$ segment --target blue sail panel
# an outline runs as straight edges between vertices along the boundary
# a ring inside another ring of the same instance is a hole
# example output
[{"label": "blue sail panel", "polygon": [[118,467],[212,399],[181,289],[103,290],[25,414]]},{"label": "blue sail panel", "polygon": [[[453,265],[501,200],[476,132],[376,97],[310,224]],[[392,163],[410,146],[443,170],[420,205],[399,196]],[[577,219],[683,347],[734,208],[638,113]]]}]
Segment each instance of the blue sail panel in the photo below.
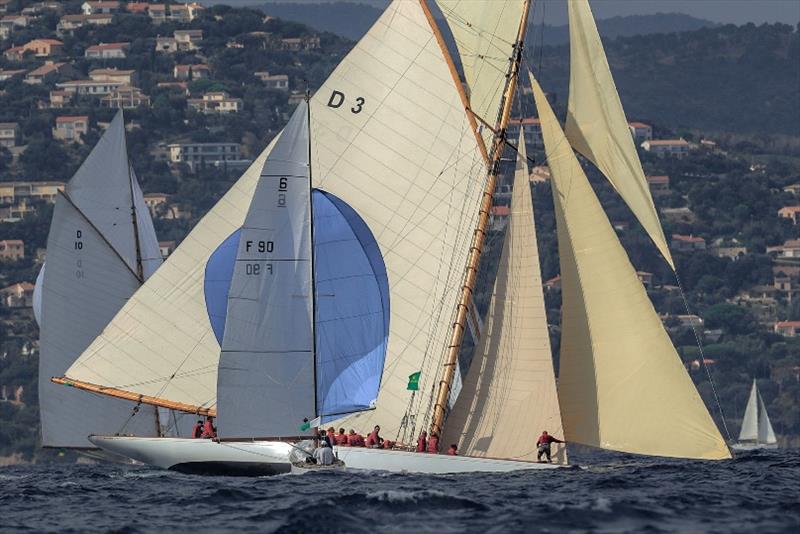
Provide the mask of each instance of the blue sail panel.
[{"label": "blue sail panel", "polygon": [[373,407],[379,391],[386,352],[389,328],[389,293],[387,272],[378,245],[367,225],[353,209],[332,194],[315,189],[313,198],[316,304],[316,368],[317,413],[321,416],[332,416],[366,410]]},{"label": "blue sail panel", "polygon": [[208,315],[213,331],[218,342],[221,346],[225,328],[228,298],[241,233],[241,229],[238,229],[222,242],[209,258],[206,264],[204,280],[204,293]]}]

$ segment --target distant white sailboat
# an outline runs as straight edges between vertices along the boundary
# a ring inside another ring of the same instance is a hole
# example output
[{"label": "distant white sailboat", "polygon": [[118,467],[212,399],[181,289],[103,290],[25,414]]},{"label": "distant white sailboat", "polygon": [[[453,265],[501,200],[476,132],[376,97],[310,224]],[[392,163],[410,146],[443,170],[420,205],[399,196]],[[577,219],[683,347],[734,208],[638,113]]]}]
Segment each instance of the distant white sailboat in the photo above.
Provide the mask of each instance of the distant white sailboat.
[{"label": "distant white sailboat", "polygon": [[[558,464],[537,464],[533,456],[538,431],[563,432],[567,441],[636,454],[723,460],[731,454],[687,373],[572,149],[582,151],[607,175],[672,265],[587,1],[569,2],[573,44],[571,110],[565,134],[536,81],[531,80],[553,179],[564,300],[559,385],[556,393],[541,288],[525,151],[520,144],[509,228],[489,312],[460,396],[452,404],[459,350],[462,344],[519,73],[530,0],[436,1],[455,36],[464,67],[467,95],[426,0],[393,3],[310,100],[311,120],[304,122],[302,110],[130,301],[58,382],[98,393],[202,415],[219,415],[220,441],[93,435],[93,444],[144,462],[175,470],[256,474],[288,471],[292,443],[304,437],[296,429],[302,418],[334,419],[332,426],[368,430],[378,423],[389,440],[397,436],[403,450],[336,447],[348,468],[428,473],[493,472],[548,468],[567,463],[563,451],[557,451]],[[349,280],[345,272],[327,279],[309,267],[348,254],[323,253],[310,230],[338,226],[314,223],[320,194],[346,219],[375,275],[385,268],[386,281],[374,276],[377,301],[361,298],[362,284],[338,287],[334,280]],[[304,195],[292,197],[292,209],[269,215],[281,176],[306,163],[314,170]],[[281,283],[254,282],[255,264],[263,272],[280,240],[254,236],[270,228],[292,230],[287,274],[271,268]],[[430,428],[443,436],[442,444],[459,443],[461,456],[413,453],[408,449],[419,431]],[[363,304],[335,328],[321,308],[350,294]],[[328,394],[319,389],[324,339],[338,346],[338,358],[352,363],[330,369]],[[356,363],[374,362],[376,354],[385,359],[381,372],[358,372],[343,380]],[[597,101],[605,114],[586,114],[577,108],[582,99]],[[412,394],[407,387],[409,374],[420,381]],[[364,236],[374,240],[375,248],[364,247]]]},{"label": "distant white sailboat", "polygon": [[734,450],[743,451],[762,449],[778,449],[777,440],[764,403],[757,386],[756,380],[754,378],[746,408],[738,440],[732,447]]}]

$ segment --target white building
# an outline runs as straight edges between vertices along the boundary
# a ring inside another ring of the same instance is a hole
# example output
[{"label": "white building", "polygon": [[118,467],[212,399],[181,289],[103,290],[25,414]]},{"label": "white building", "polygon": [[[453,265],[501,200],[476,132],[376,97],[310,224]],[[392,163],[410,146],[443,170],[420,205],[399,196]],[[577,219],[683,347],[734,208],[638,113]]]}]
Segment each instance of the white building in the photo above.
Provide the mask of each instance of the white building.
[{"label": "white building", "polygon": [[226,143],[175,143],[168,145],[170,162],[175,164],[184,163],[188,165],[192,171],[214,165],[218,162],[235,161],[240,159],[240,145],[237,143]]},{"label": "white building", "polygon": [[88,58],[103,59],[123,59],[127,57],[127,51],[130,46],[130,43],[123,42],[119,43],[102,43],[88,47],[85,51],[84,57]]},{"label": "white building", "polygon": [[640,145],[642,142],[652,140],[653,137],[652,128],[650,125],[640,122],[629,122],[628,125],[635,142]]},{"label": "white building", "polygon": [[682,158],[688,155],[690,148],[689,143],[683,139],[674,139],[672,140],[649,140],[641,143],[641,147],[646,151],[654,154],[660,157],[673,157]]},{"label": "white building", "polygon": [[228,93],[220,91],[221,92],[211,92],[204,94],[201,99],[188,99],[187,104],[190,108],[202,113],[236,113],[240,111],[244,108],[243,100],[238,98],[231,98]]},{"label": "white building", "polygon": [[262,72],[255,72],[254,76],[263,82],[264,86],[269,89],[284,91],[289,91],[289,79],[288,75],[282,74],[277,74],[273,75],[268,72],[264,71]]}]

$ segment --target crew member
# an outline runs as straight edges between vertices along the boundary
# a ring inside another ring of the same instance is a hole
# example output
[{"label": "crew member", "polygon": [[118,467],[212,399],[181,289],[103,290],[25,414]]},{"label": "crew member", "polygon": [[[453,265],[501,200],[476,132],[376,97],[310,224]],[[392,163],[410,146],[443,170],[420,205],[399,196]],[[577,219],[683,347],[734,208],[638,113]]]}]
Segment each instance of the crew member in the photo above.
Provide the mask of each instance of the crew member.
[{"label": "crew member", "polygon": [[439,438],[436,433],[432,433],[428,440],[427,453],[439,454]]},{"label": "crew member", "polygon": [[367,438],[366,443],[366,447],[371,448],[381,448],[383,445],[383,438],[381,438],[379,434],[380,430],[380,426],[377,424]]},{"label": "crew member", "polygon": [[314,458],[317,465],[332,465],[334,462],[334,457],[332,449],[328,445],[327,441],[322,440],[324,441],[320,441],[319,447],[316,448],[314,452]]},{"label": "crew member", "polygon": [[199,419],[193,428],[192,433],[192,438],[201,438],[203,433],[203,421]]},{"label": "crew member", "polygon": [[339,431],[339,435],[338,433],[335,437],[335,442],[337,446],[347,446],[348,444],[348,437],[345,432],[345,428],[340,428]]},{"label": "crew member", "polygon": [[[565,442],[549,435],[547,431],[544,431],[539,437],[536,444],[538,449],[537,460],[541,463],[549,463],[551,460],[551,443],[563,443]],[[542,455],[546,456],[546,462],[542,461]]]},{"label": "crew member", "polygon": [[210,416],[206,418],[203,428],[203,431],[201,437],[204,438],[216,438],[216,429],[213,424],[213,417]]},{"label": "crew member", "polygon": [[351,428],[348,435],[348,445],[352,447],[361,447],[365,446],[364,437],[357,433]]},{"label": "crew member", "polygon": [[457,451],[457,444],[451,444],[447,452],[448,455],[452,455],[454,456],[458,454]]},{"label": "crew member", "polygon": [[420,434],[418,438],[416,448],[416,452],[421,453],[425,453],[427,450],[427,432],[423,430]]}]

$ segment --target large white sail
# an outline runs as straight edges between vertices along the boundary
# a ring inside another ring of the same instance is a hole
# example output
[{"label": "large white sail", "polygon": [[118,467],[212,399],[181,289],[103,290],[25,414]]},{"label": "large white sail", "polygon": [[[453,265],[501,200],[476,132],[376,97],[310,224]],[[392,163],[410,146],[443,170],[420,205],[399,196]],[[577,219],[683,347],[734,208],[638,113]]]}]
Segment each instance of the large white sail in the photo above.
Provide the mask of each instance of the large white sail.
[{"label": "large white sail", "polygon": [[[537,452],[535,444],[537,433],[546,430],[556,437],[563,436],[545,308],[524,138],[521,132],[511,204],[511,214],[488,312],[484,323],[483,334],[477,347],[460,395],[445,424],[442,444],[458,443],[460,453],[471,456],[535,461]],[[566,463],[566,449],[562,446],[555,450],[555,458],[560,463]]]},{"label": "large white sail", "polygon": [[227,299],[227,314],[219,366],[217,411],[219,435],[223,437],[247,437],[258,431],[263,436],[295,436],[303,419],[315,419],[315,383],[312,270],[311,219],[307,105],[301,103],[266,161],[238,239],[238,249]]},{"label": "large white sail", "polygon": [[567,120],[565,127],[566,137],[575,149],[594,163],[609,180],[640,222],[670,266],[675,268],[633,140],[589,4],[587,0],[568,0],[570,39],[570,83]]},{"label": "large white sail", "polygon": [[758,392],[755,378],[754,378],[741,426],[739,437],[739,441],[758,440],[759,429],[758,418]]},{"label": "large white sail", "polygon": [[562,330],[559,381],[559,396],[567,441],[626,452],[660,456],[713,459],[730,458],[730,452],[702,401],[588,181],[538,83],[530,77],[542,127],[548,163],[551,170],[558,236],[562,287]]},{"label": "large white sail", "polygon": [[[505,87],[509,61],[514,54],[514,47],[527,0],[435,0],[445,18],[456,43],[469,92],[470,109],[483,121],[493,126],[496,124]],[[490,148],[493,134],[492,129],[480,126],[485,145]]]},{"label": "large white sail", "polygon": [[[158,432],[153,407],[141,407],[133,417],[135,403],[98,397],[53,384],[48,380],[54,376],[61,376],[142,283],[137,274],[137,240],[142,244],[157,243],[152,224],[139,187],[130,171],[125,144],[123,116],[119,112],[99,142],[57,200],[47,244],[47,263],[40,276],[40,343],[39,396],[44,446],[71,447],[94,447],[86,438],[91,433],[134,432],[143,435],[154,435]],[[160,257],[143,263],[144,275],[149,275],[160,264]],[[136,206],[138,224],[134,225],[132,206]]]},{"label": "large white sail", "polygon": [[[361,415],[357,423],[362,429],[379,422],[388,436],[398,429],[409,404],[408,375],[422,370],[417,406],[427,408],[448,336],[479,205],[486,168],[452,76],[424,12],[417,2],[395,1],[329,77],[311,100],[311,115],[313,186],[335,195],[359,215],[374,236],[387,270],[390,303],[386,362],[376,409]],[[204,294],[205,271],[210,254],[242,225],[268,151],[264,152],[227,195],[214,207],[67,373],[70,378],[197,406],[212,407],[216,404],[217,367],[220,347],[213,330]]]}]

